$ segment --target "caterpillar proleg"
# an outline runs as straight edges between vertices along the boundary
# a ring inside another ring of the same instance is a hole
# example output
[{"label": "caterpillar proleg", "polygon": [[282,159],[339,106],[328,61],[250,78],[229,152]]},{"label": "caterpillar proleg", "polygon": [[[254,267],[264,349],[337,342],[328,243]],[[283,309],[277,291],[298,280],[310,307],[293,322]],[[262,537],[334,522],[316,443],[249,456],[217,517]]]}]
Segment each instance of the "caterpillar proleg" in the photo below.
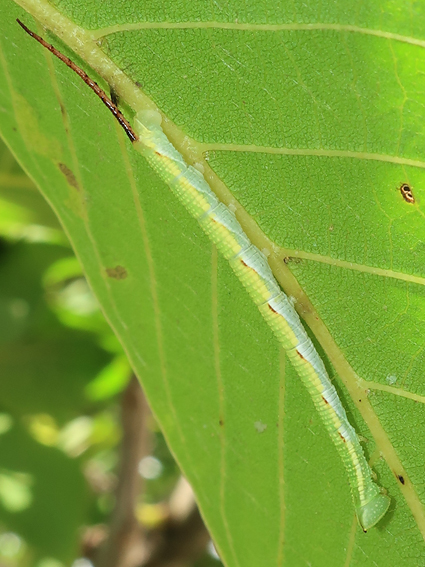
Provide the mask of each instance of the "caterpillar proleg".
[{"label": "caterpillar proleg", "polygon": [[206,234],[227,261],[279,341],[308,391],[328,433],[339,453],[347,472],[358,522],[364,531],[374,526],[386,513],[391,500],[372,478],[372,471],[366,459],[357,434],[349,422],[336,390],[328,376],[323,362],[307,334],[293,305],[281,289],[272,272],[266,257],[249,239],[232,211],[218,200],[200,171],[188,165],[178,150],[172,145],[161,128],[161,114],[151,111],[137,112],[133,128],[102,90],[78,67],[54,48],[19,22],[23,29],[73,69],[97,94],[118,120],[133,144],[134,149],[142,154],[157,174],[170,188],[173,193],[186,209],[199,223]]}]

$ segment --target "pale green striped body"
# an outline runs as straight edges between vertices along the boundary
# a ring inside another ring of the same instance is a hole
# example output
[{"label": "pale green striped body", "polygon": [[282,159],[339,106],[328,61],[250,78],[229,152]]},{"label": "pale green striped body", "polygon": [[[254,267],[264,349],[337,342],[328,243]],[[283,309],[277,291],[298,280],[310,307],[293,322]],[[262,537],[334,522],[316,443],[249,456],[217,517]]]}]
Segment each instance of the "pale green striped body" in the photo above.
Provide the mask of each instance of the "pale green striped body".
[{"label": "pale green striped body", "polygon": [[219,201],[200,172],[186,164],[182,156],[172,145],[160,127],[160,120],[155,112],[137,115],[134,128],[139,139],[134,145],[146,158],[152,167],[167,184],[192,216],[198,220],[204,231],[229,263],[276,336],[309,392],[328,432],[338,451],[347,470],[358,520],[364,531],[375,525],[387,511],[390,500],[372,479],[372,472],[367,462],[356,432],[350,424],[337,393],[328,376],[324,365],[293,307],[275,279],[265,256],[251,243],[233,213]]}]

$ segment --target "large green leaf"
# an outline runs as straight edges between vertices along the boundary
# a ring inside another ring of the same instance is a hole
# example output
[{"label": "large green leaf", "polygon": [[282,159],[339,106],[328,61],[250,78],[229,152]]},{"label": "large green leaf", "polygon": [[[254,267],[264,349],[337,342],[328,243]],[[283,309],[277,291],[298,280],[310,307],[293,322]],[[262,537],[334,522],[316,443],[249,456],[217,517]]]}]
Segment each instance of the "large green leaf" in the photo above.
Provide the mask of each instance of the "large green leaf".
[{"label": "large green leaf", "polygon": [[[139,376],[175,456],[194,487],[201,509],[227,567],[326,565],[416,566],[425,562],[424,466],[423,385],[425,222],[423,213],[425,129],[422,116],[425,100],[425,3],[401,1],[267,3],[232,0],[225,3],[183,2],[20,0],[4,0],[1,5],[0,130],[4,139],[57,212],[101,304]],[[393,504],[381,524],[364,535],[356,524],[345,471],[307,395],[265,323],[230,270],[194,222],[136,152],[98,100],[74,74],[24,34],[14,21],[17,16],[41,33],[93,75],[114,87],[126,112],[157,106],[164,114],[164,131],[189,161],[202,163],[210,184],[224,202],[233,205],[244,228],[257,246],[270,252],[269,261],[282,286],[293,297],[327,363],[354,426],[365,437],[365,449]],[[416,203],[406,203],[398,189],[403,181],[412,185]]]}]

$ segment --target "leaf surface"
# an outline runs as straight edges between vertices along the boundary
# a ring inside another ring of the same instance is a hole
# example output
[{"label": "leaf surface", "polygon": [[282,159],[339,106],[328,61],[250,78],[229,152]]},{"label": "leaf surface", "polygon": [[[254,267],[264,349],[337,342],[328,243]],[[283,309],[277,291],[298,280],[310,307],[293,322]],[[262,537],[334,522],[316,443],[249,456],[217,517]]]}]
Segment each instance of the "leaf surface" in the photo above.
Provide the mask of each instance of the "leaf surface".
[{"label": "leaf surface", "polygon": [[[0,127],[2,135],[58,214],[107,317],[119,337],[141,381],[178,462],[193,485],[205,519],[227,567],[322,565],[417,565],[423,560],[425,527],[423,451],[424,290],[424,129],[422,117],[425,100],[424,76],[425,8],[421,2],[357,2],[251,3],[232,1],[222,5],[199,2],[51,2],[23,0],[17,2],[39,20],[38,24],[10,0],[0,7],[4,33],[0,66]],[[323,357],[380,481],[393,499],[390,511],[378,527],[363,535],[355,520],[345,470],[299,380],[248,296],[199,228],[136,152],[98,100],[72,72],[24,35],[14,20],[18,17],[93,74],[104,87],[107,81],[119,96],[125,113],[157,105],[164,115],[164,131],[189,162],[201,162],[212,187],[226,204],[232,205],[252,242],[270,253],[269,262],[286,292],[293,296]],[[399,190],[402,183],[411,185],[416,203],[406,203]],[[43,31],[40,22],[58,36]]]}]

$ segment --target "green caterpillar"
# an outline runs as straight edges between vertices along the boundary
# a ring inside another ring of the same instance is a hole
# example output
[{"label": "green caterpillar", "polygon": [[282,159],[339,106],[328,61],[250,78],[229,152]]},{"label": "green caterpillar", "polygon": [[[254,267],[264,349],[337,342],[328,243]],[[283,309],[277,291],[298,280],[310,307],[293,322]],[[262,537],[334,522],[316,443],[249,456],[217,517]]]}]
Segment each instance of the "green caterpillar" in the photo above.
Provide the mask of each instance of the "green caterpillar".
[{"label": "green caterpillar", "polygon": [[144,156],[151,166],[193,217],[197,220],[206,234],[228,262],[279,341],[311,396],[315,406],[346,468],[358,521],[364,532],[373,526],[386,514],[391,500],[372,479],[372,471],[367,462],[356,432],[349,422],[338,395],[327,374],[324,364],[307,334],[295,310],[275,279],[264,254],[252,244],[234,215],[224,204],[219,201],[200,172],[192,166],[188,166],[183,157],[167,138],[161,127],[161,116],[158,112],[146,111],[137,113],[133,128],[114,104],[89,76],[74,63],[18,20],[23,29],[71,68],[92,88],[121,124],[136,150]]},{"label": "green caterpillar", "polygon": [[264,255],[256,246],[252,244],[232,212],[219,201],[200,172],[187,164],[162,131],[160,124],[161,116],[154,112],[141,112],[135,117],[134,130],[138,139],[134,144],[135,149],[140,152],[188,211],[200,224],[203,230],[228,262],[273,331],[309,392],[326,428],[340,455],[347,471],[358,521],[364,532],[374,525],[385,515],[391,500],[372,479],[372,472],[367,462],[356,432],[349,422],[337,393],[328,376],[324,365],[292,305],[276,281]]}]

